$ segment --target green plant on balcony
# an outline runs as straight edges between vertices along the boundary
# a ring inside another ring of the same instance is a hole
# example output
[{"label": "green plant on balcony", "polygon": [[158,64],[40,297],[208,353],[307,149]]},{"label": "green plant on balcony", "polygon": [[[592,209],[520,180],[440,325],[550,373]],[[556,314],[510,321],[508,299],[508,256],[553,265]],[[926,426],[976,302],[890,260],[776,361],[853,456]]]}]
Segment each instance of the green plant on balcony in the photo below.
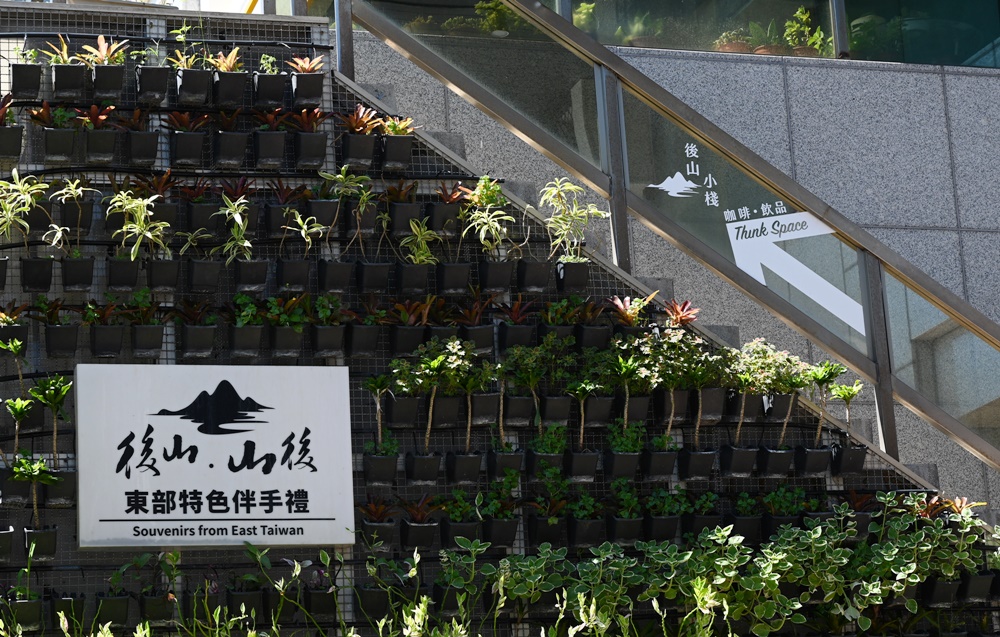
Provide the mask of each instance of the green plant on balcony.
[{"label": "green plant on balcony", "polygon": [[832,53],[832,37],[827,38],[819,25],[813,27],[811,12],[801,5],[789,20],[785,22],[784,38],[788,45],[798,50],[801,48],[810,49],[821,55],[828,56]]}]

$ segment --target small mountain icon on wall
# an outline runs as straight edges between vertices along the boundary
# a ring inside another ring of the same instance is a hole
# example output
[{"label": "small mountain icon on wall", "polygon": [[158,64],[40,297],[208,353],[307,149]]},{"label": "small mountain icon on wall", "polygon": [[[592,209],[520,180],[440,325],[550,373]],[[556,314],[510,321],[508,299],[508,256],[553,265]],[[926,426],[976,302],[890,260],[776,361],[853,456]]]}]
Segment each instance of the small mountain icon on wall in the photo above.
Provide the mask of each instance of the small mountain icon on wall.
[{"label": "small mountain icon on wall", "polygon": [[198,432],[210,435],[221,435],[246,432],[250,429],[236,429],[224,428],[220,425],[235,423],[267,423],[256,419],[249,413],[258,413],[271,408],[260,404],[250,397],[242,398],[230,382],[223,379],[212,394],[202,391],[191,404],[177,411],[162,409],[154,415],[163,416],[179,416],[183,419],[199,423]]},{"label": "small mountain icon on wall", "polygon": [[697,193],[699,185],[688,180],[678,171],[671,177],[669,177],[659,184],[650,184],[648,188],[655,188],[664,191],[671,197],[690,197]]}]

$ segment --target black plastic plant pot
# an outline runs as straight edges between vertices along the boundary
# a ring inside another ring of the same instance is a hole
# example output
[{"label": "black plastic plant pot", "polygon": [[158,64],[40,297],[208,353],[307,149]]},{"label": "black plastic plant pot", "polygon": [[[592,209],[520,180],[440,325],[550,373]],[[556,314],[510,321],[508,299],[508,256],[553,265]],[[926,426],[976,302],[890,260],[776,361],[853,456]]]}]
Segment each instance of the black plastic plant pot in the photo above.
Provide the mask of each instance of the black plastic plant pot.
[{"label": "black plastic plant pot", "polygon": [[[452,237],[457,235],[460,229],[458,218],[461,208],[460,204],[452,203],[435,202],[427,204],[426,209],[426,215],[428,219],[428,228],[435,231],[439,236],[446,237]],[[484,288],[483,291],[491,291]]]},{"label": "black plastic plant pot", "polygon": [[521,292],[543,292],[548,288],[552,270],[552,264],[546,261],[540,262],[520,260],[517,263],[517,289]]},{"label": "black plastic plant pot", "polygon": [[434,407],[433,420],[433,426],[438,429],[445,428],[454,428],[460,426],[464,428],[465,423],[465,419],[462,414],[464,406],[465,400],[464,396],[445,396],[439,394],[436,398]]},{"label": "black plastic plant pot", "polygon": [[90,347],[92,356],[100,358],[105,358],[116,357],[120,355],[124,338],[125,326],[119,325],[90,325]]},{"label": "black plastic plant pot", "polygon": [[37,204],[24,214],[23,218],[28,224],[30,232],[42,233],[48,230],[49,226],[55,220],[53,203],[41,199]]},{"label": "black plastic plant pot", "polygon": [[471,263],[439,263],[436,268],[437,280],[437,293],[443,295],[455,295],[468,294],[472,267]]},{"label": "black plastic plant pot", "polygon": [[735,447],[725,443],[720,449],[719,458],[720,471],[721,475],[728,477],[747,477],[752,475],[758,452],[758,448],[742,447]]},{"label": "black plastic plant pot", "polygon": [[[0,564],[5,564],[9,562],[13,545],[14,534],[14,530],[12,526],[8,525],[6,528],[0,529]],[[4,488],[8,485],[0,485]]]},{"label": "black plastic plant pot", "polygon": [[429,548],[433,546],[435,539],[439,532],[439,522],[422,523],[418,524],[407,520],[403,520],[401,530],[401,542],[404,547],[409,548]]},{"label": "black plastic plant pot", "polygon": [[217,291],[219,287],[223,264],[219,261],[193,259],[188,261],[189,269],[189,291],[196,293],[213,293]]},{"label": "black plastic plant pot", "polygon": [[722,516],[718,514],[708,514],[688,513],[683,515],[681,520],[682,530],[682,534],[692,534],[697,537],[703,529],[711,529],[721,525],[722,521]]},{"label": "black plastic plant pot", "polygon": [[[28,325],[8,325],[10,326],[0,327],[0,341],[7,341],[13,339],[17,339],[24,343],[28,342]],[[1,355],[5,356],[10,355],[9,353],[5,352]],[[0,263],[4,263],[1,259]]]},{"label": "black plastic plant pot", "polygon": [[19,160],[21,153],[24,126],[16,125],[0,126],[0,160]]},{"label": "black plastic plant pot", "polygon": [[626,407],[621,399],[623,416],[627,422],[637,422],[644,423],[647,419],[652,401],[652,397],[648,395],[631,395],[627,405],[627,414]]},{"label": "black plastic plant pot", "polygon": [[[264,601],[264,591],[227,591],[227,606],[230,616],[234,617],[242,615],[257,617],[267,617]],[[241,611],[241,607],[245,609]]]},{"label": "black plastic plant pot", "polygon": [[378,550],[385,551],[391,550],[398,541],[398,523],[391,519],[384,522],[373,522],[366,520],[361,521],[362,538],[366,545],[374,547],[377,544],[381,543]]},{"label": "black plastic plant pot", "polygon": [[676,451],[668,451],[647,449],[642,454],[640,462],[640,469],[644,480],[651,481],[664,481],[670,478],[674,471],[678,454]]},{"label": "black plastic plant pot", "polygon": [[214,107],[219,108],[233,108],[243,105],[245,92],[249,75],[244,71],[228,72],[214,71]]},{"label": "black plastic plant pot", "polygon": [[957,594],[957,598],[964,603],[977,602],[986,602],[990,597],[990,592],[995,577],[993,573],[989,571],[982,571],[977,573],[970,573],[966,572],[962,573],[960,586]]},{"label": "black plastic plant pot", "polygon": [[316,357],[325,358],[335,357],[344,355],[345,351],[345,347],[346,325],[312,325],[312,345],[313,353]]},{"label": "black plastic plant pot", "polygon": [[[755,423],[759,419],[760,415],[763,410],[763,396],[756,394],[745,394],[746,399],[743,403],[743,407],[744,425]],[[744,395],[737,392],[728,392],[727,395],[724,410],[726,419],[735,422],[739,420],[742,398]]]},{"label": "black plastic plant pot", "polygon": [[141,104],[148,105],[156,105],[162,103],[166,97],[172,72],[171,68],[164,66],[150,66],[140,65],[135,68],[137,88],[136,101]]},{"label": "black plastic plant pot", "polygon": [[116,131],[111,129],[84,130],[85,149],[85,160],[88,165],[107,165],[111,163],[114,157],[116,135]]},{"label": "black plastic plant pot", "polygon": [[604,457],[603,472],[606,478],[626,477],[634,481],[641,457],[641,453],[626,453],[610,451],[604,451]]},{"label": "black plastic plant pot", "polygon": [[530,396],[518,396],[509,394],[505,394],[503,399],[504,403],[504,421],[505,427],[514,429],[519,428],[523,428],[530,425],[535,414],[535,407],[533,398]]},{"label": "black plastic plant pot", "polygon": [[422,296],[428,293],[429,286],[429,277],[432,266],[428,264],[417,264],[401,263],[396,265],[396,290],[398,294],[405,296]]},{"label": "black plastic plant pot", "polygon": [[436,338],[440,341],[445,342],[454,337],[458,338],[459,330],[458,326],[436,325],[427,326],[427,339]]},{"label": "black plastic plant pot", "polygon": [[609,424],[614,421],[615,411],[615,398],[612,396],[588,396],[584,402],[585,416],[585,424],[588,426],[601,426]]},{"label": "black plastic plant pot", "polygon": [[543,421],[547,423],[560,423],[567,424],[573,404],[573,399],[568,396],[542,396],[540,399],[540,410]]},{"label": "black plastic plant pot", "polygon": [[51,618],[53,625],[58,625],[59,617],[59,613],[63,613],[72,626],[74,622],[82,622],[84,618],[85,603],[86,599],[83,594],[71,595],[73,594],[54,594],[51,598],[51,609],[52,613]]},{"label": "black plastic plant pot", "polygon": [[128,131],[125,136],[126,154],[126,160],[130,166],[145,167],[152,166],[156,161],[158,153],[159,133],[155,131]]},{"label": "black plastic plant pot", "polygon": [[47,164],[58,163],[67,163],[73,160],[75,149],[75,143],[77,135],[77,131],[73,129],[65,129],[43,128],[44,153],[43,162]]},{"label": "black plastic plant pot", "polygon": [[264,212],[264,224],[267,232],[267,236],[271,238],[282,238],[287,232],[282,226],[290,225],[285,209],[299,209],[296,203],[288,204],[270,203],[265,205]]},{"label": "black plastic plant pot", "polygon": [[52,102],[83,102],[88,68],[81,64],[53,64],[51,68],[52,72]]},{"label": "black plastic plant pot", "polygon": [[255,131],[254,136],[254,153],[256,168],[264,170],[276,170],[282,167],[285,154],[285,143],[288,134],[284,131]]},{"label": "black plastic plant pot", "polygon": [[607,519],[607,532],[609,541],[622,546],[631,546],[643,538],[643,518],[624,518],[610,515]]},{"label": "black plastic plant pot", "polygon": [[342,262],[323,259],[318,262],[317,269],[319,289],[320,293],[344,293],[349,289],[353,278],[354,262]]},{"label": "black plastic plant pot", "polygon": [[324,88],[324,72],[304,73],[291,72],[292,106],[296,109],[316,108],[322,104]]},{"label": "black plastic plant pot", "polygon": [[121,626],[127,623],[130,597],[128,595],[116,596],[105,596],[98,593],[96,601],[96,609],[95,622],[101,625],[109,623],[113,626]]},{"label": "black plastic plant pot", "polygon": [[269,261],[265,260],[256,260],[252,261],[236,261],[236,287],[239,292],[259,292],[265,289],[267,281],[269,266]]},{"label": "black plastic plant pot", "polygon": [[[0,290],[4,289],[6,284],[6,277],[10,257],[0,257]],[[17,326],[19,331],[23,329],[24,333],[24,338],[18,337],[22,342],[26,342],[26,327],[22,326]],[[0,334],[8,332],[0,330]]]},{"label": "black plastic plant pot", "polygon": [[404,466],[406,477],[409,482],[415,484],[431,484],[437,482],[441,461],[441,456],[437,454],[424,455],[411,453],[407,453],[405,457]]},{"label": "black plastic plant pot", "polygon": [[273,109],[283,105],[287,80],[287,74],[283,72],[276,74],[266,74],[255,71],[252,76],[253,84],[254,106],[259,109]]},{"label": "black plastic plant pot", "polygon": [[341,165],[346,165],[352,170],[358,171],[370,169],[372,165],[376,138],[370,135],[346,134],[341,137]]},{"label": "black plastic plant pot", "polygon": [[75,356],[78,342],[79,332],[79,325],[45,325],[45,344],[47,356],[51,358],[56,358],[71,357]]},{"label": "black plastic plant pot", "polygon": [[556,265],[556,277],[558,290],[563,293],[572,292],[581,292],[585,291],[589,283],[590,262],[558,262]]},{"label": "black plastic plant pot", "polygon": [[654,415],[657,420],[664,423],[669,417],[671,412],[671,398],[672,396],[674,411],[674,422],[676,423],[687,419],[689,415],[690,397],[691,392],[687,390],[659,390],[655,395],[653,403],[654,405]]},{"label": "black plastic plant pot", "polygon": [[526,518],[525,523],[529,544],[536,546],[546,542],[557,546],[564,542],[563,536],[566,529],[566,521],[564,517],[556,517],[552,518],[542,515],[535,514]]},{"label": "black plastic plant pot", "polygon": [[487,455],[487,475],[490,480],[500,480],[504,478],[508,469],[521,473],[524,462],[524,454],[521,452],[499,452],[491,450]]},{"label": "black plastic plant pot", "polygon": [[961,583],[960,580],[950,581],[945,581],[935,577],[927,579],[922,585],[921,592],[923,600],[925,606],[932,608],[944,608],[952,606],[956,601],[959,588]]},{"label": "black plastic plant pot", "polygon": [[604,541],[606,528],[604,519],[593,520],[579,519],[570,517],[568,520],[568,536],[570,545],[577,547],[588,547],[600,545]]},{"label": "black plastic plant pot", "polygon": [[[710,387],[701,389],[702,412],[701,425],[711,424],[715,424],[721,421],[725,410],[725,403],[728,392],[726,388]],[[689,413],[692,417],[698,413],[698,407],[699,391],[689,391]]]},{"label": "black plastic plant pot", "polygon": [[[31,503],[31,485],[27,482],[11,480],[12,472],[10,469],[0,469],[0,487],[4,496],[3,500],[0,500],[0,507],[7,508],[20,508]],[[26,434],[26,429],[24,423],[22,423],[21,432]],[[37,410],[39,414],[42,410]]]},{"label": "black plastic plant pot", "polygon": [[152,626],[164,626],[172,623],[174,613],[177,603],[172,593],[169,597],[166,595],[141,595],[139,599],[140,609],[140,616],[142,620],[147,622]]},{"label": "black plastic plant pot", "polygon": [[477,453],[467,454],[461,454],[450,452],[445,457],[446,478],[449,482],[455,484],[466,484],[478,482],[479,478],[482,459],[482,455]]},{"label": "black plastic plant pot", "polygon": [[44,605],[44,599],[16,599],[7,602],[13,620],[16,624],[19,630],[28,631],[35,631],[40,629],[42,625],[42,617]]},{"label": "black plastic plant pot", "polygon": [[856,445],[849,442],[845,445],[835,445],[832,460],[832,470],[834,475],[856,474],[861,473],[864,469],[865,460],[867,456],[867,447],[863,445]]},{"label": "black plastic plant pot", "polygon": [[102,103],[108,101],[116,104],[120,103],[124,84],[125,69],[124,65],[96,65],[91,69],[94,103]]},{"label": "black plastic plant pot", "polygon": [[500,402],[500,395],[497,393],[485,393],[472,395],[472,419],[473,425],[486,425],[498,422]]},{"label": "black plastic plant pot", "polygon": [[388,229],[393,238],[400,238],[412,235],[411,221],[420,220],[421,209],[420,204],[407,202],[388,202],[388,214],[390,218]]},{"label": "black plastic plant pot", "polygon": [[230,351],[232,356],[237,357],[259,357],[263,346],[264,330],[264,325],[244,325],[242,326],[233,326],[230,330]]},{"label": "black plastic plant pot", "polygon": [[758,448],[757,455],[757,471],[759,476],[766,477],[780,477],[787,476],[791,470],[792,462],[795,456],[795,451],[792,449],[774,449],[762,446]]},{"label": "black plastic plant pot", "polygon": [[132,261],[126,258],[122,259],[115,259],[107,260],[107,285],[109,290],[114,291],[130,291],[135,289],[137,285],[140,261]]},{"label": "black plastic plant pot", "polygon": [[695,451],[687,449],[682,449],[679,454],[678,463],[678,470],[680,479],[706,479],[710,476],[718,454],[715,450]]},{"label": "black plastic plant pot", "polygon": [[181,262],[174,260],[152,260],[145,263],[145,268],[147,272],[147,282],[151,290],[156,291],[173,291],[177,289],[180,280]]},{"label": "black plastic plant pot", "polygon": [[94,259],[91,257],[79,258],[70,258],[66,257],[61,260],[61,268],[63,288],[68,291],[85,291],[90,289],[93,283],[94,265]]},{"label": "black plastic plant pot", "polygon": [[487,325],[462,326],[460,332],[462,340],[467,341],[471,341],[474,345],[474,351],[478,354],[492,353],[494,345],[494,328],[492,324]]},{"label": "black plastic plant pot", "polygon": [[644,518],[643,529],[645,539],[649,541],[672,541],[676,536],[680,520],[680,516],[652,516],[648,515]]},{"label": "black plastic plant pot", "polygon": [[463,537],[469,540],[482,538],[482,525],[479,521],[461,522],[455,522],[445,518],[441,523],[441,542],[443,547],[450,548],[456,547],[455,538]]},{"label": "black plastic plant pot", "polygon": [[53,267],[54,260],[49,258],[22,258],[20,263],[21,271],[21,287],[26,292],[48,292],[51,287]]},{"label": "black plastic plant pot", "polygon": [[795,471],[797,475],[804,476],[808,476],[823,475],[829,470],[832,457],[832,451],[829,447],[813,448],[808,448],[800,445],[795,448]]},{"label": "black plastic plant pot", "polygon": [[272,326],[271,337],[272,341],[271,345],[272,351],[272,355],[276,357],[297,357],[301,355],[303,344],[304,330],[302,325],[297,326]]},{"label": "black plastic plant pot", "polygon": [[511,286],[513,274],[516,263],[515,261],[483,261],[478,264],[478,280],[480,290],[484,292],[508,292]]},{"label": "black plastic plant pot", "polygon": [[176,106],[184,108],[205,106],[209,101],[212,95],[213,83],[213,71],[201,69],[178,69],[175,76],[177,89]]},{"label": "black plastic plant pot", "polygon": [[405,357],[412,356],[414,351],[425,342],[427,333],[425,326],[410,326],[396,325],[391,327],[390,336],[390,351],[394,357]]},{"label": "black plastic plant pot", "polygon": [[59,479],[59,481],[44,487],[45,504],[46,508],[61,509],[71,508],[76,505],[77,497],[77,475],[76,471],[61,470],[53,472]]},{"label": "black plastic plant pot", "polygon": [[[315,217],[317,223],[327,227],[332,226],[338,215],[339,201],[335,199],[311,199],[307,201],[307,216]],[[330,236],[337,236],[339,233],[339,228],[334,228]]]},{"label": "black plastic plant pot", "polygon": [[388,286],[390,273],[394,264],[384,263],[358,263],[355,269],[359,291],[364,294],[371,293],[384,293]]},{"label": "black plastic plant pot", "polygon": [[557,339],[561,340],[569,337],[573,337],[575,332],[575,327],[571,325],[550,325],[543,323],[538,326],[538,343],[541,344],[549,334],[554,334]]},{"label": "black plastic plant pot", "polygon": [[236,169],[242,166],[246,158],[246,152],[251,133],[243,132],[217,131],[214,138],[214,146],[213,163],[216,168],[225,169]]},{"label": "black plastic plant pot", "polygon": [[423,413],[424,407],[423,397],[419,396],[398,396],[392,395],[387,398],[385,405],[385,414],[386,422],[390,427],[397,428],[415,428],[419,415]]},{"label": "black plastic plant pot", "polygon": [[326,159],[328,142],[328,132],[296,132],[295,137],[295,152],[294,157],[296,170],[313,170],[321,168]]},{"label": "black plastic plant pot", "polygon": [[567,451],[564,456],[564,471],[566,475],[572,482],[593,482],[595,478],[597,470],[598,460],[600,456],[597,452],[581,451]]},{"label": "black plastic plant pot", "polygon": [[363,457],[364,480],[366,485],[393,485],[396,480],[398,455],[384,456],[365,454]]},{"label": "black plastic plant pot", "polygon": [[183,325],[181,332],[181,353],[184,358],[206,358],[211,357],[213,353],[216,331],[216,326],[212,325]]},{"label": "black plastic plant pot", "polygon": [[412,135],[382,135],[381,154],[381,164],[384,171],[394,172],[405,171],[410,167],[413,144],[416,137]]},{"label": "black plastic plant pot", "polygon": [[13,100],[37,100],[39,96],[41,83],[41,74],[42,66],[38,64],[10,63],[11,79],[11,92]]},{"label": "black plastic plant pot", "polygon": [[369,358],[373,357],[377,354],[381,330],[381,326],[377,325],[369,325],[349,324],[348,335],[349,352],[352,357],[357,358]]},{"label": "black plastic plant pot", "polygon": [[164,325],[134,325],[132,328],[131,341],[132,355],[136,358],[159,358],[162,350],[164,331]]},{"label": "black plastic plant pot", "polygon": [[208,134],[201,132],[172,131],[171,136],[172,166],[201,167],[205,143]]},{"label": "black plastic plant pot", "polygon": [[789,411],[790,404],[793,411],[797,402],[798,394],[772,394],[770,405],[766,412],[766,420],[769,422],[776,422],[780,423],[784,421]]},{"label": "black plastic plant pot", "polygon": [[364,616],[370,618],[373,622],[386,616],[389,610],[389,598],[388,591],[380,588],[365,586],[354,586],[355,604],[355,608]]},{"label": "black plastic plant pot", "polygon": [[594,325],[577,325],[575,332],[576,344],[581,349],[591,348],[602,349],[607,349],[610,342],[612,332],[610,326]]},{"label": "black plastic plant pot", "polygon": [[794,527],[800,526],[800,519],[798,515],[784,516],[775,515],[765,512],[762,518],[761,527],[762,539],[766,541],[780,529],[783,525],[790,525]]},{"label": "black plastic plant pot", "polygon": [[534,346],[536,342],[535,334],[536,330],[535,326],[531,325],[513,325],[505,323],[500,323],[498,329],[498,343],[500,351],[505,351],[511,347],[518,345],[529,347]]},{"label": "black plastic plant pot", "polygon": [[307,589],[305,592],[305,605],[307,610],[313,617],[325,620],[329,620],[333,618],[337,612],[338,605],[337,604],[336,590],[331,591],[325,587],[318,589]]},{"label": "black plastic plant pot", "polygon": [[483,521],[483,537],[485,541],[490,543],[492,547],[509,547],[514,545],[520,521],[520,517],[515,517],[511,519],[499,519],[491,517],[486,517]]},{"label": "black plastic plant pot", "polygon": [[744,539],[744,544],[752,546],[757,546],[761,543],[762,535],[762,518],[760,515],[754,516],[741,516],[730,514],[724,517],[724,524],[733,526],[732,535],[741,535]]},{"label": "black plastic plant pot", "polygon": [[55,558],[57,547],[58,528],[54,526],[40,529],[24,529],[25,547],[27,551],[34,542],[35,548],[33,556],[34,561],[49,561]]}]

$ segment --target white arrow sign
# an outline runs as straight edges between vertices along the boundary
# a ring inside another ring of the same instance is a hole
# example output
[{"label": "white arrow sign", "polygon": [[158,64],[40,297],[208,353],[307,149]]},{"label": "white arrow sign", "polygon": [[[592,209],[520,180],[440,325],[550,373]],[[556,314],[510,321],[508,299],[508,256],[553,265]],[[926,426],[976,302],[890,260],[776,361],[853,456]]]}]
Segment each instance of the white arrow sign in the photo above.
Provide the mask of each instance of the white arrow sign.
[{"label": "white arrow sign", "polygon": [[765,285],[764,265],[863,336],[865,332],[863,308],[859,303],[778,246],[774,242],[831,234],[834,230],[809,212],[798,212],[768,218],[727,224],[727,229],[737,266]]}]

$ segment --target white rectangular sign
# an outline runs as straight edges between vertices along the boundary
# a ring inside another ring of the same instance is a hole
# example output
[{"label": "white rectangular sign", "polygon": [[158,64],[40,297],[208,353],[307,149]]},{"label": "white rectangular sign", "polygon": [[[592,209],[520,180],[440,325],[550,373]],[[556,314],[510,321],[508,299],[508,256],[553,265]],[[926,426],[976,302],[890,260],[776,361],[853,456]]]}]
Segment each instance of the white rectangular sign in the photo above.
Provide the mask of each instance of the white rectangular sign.
[{"label": "white rectangular sign", "polygon": [[354,511],[348,368],[344,367],[77,365],[75,382],[79,493],[79,539],[81,547],[240,546],[245,540],[258,545],[320,545],[353,544]]}]

